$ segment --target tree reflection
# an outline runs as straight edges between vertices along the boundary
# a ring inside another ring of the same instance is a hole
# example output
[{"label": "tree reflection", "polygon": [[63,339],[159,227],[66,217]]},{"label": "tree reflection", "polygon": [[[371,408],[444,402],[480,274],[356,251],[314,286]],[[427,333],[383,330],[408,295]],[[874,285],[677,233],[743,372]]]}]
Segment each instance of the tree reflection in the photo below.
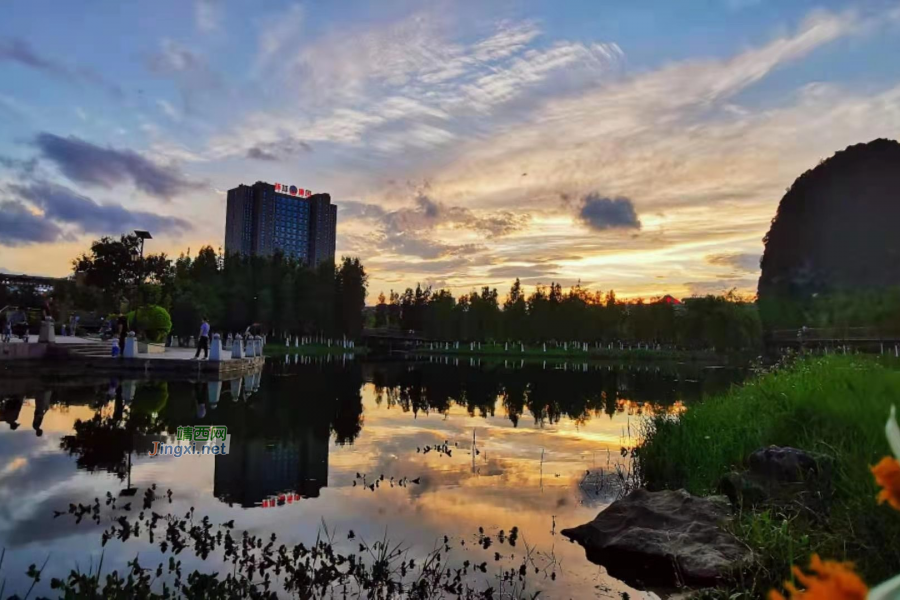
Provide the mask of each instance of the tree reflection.
[{"label": "tree reflection", "polygon": [[[120,382],[112,380],[107,393],[110,398],[106,403],[102,402],[92,418],[85,420],[77,419],[73,426],[74,434],[63,437],[59,446],[69,454],[77,457],[76,463],[79,468],[92,472],[103,471],[115,474],[121,480],[125,480],[130,464],[129,455],[133,453],[147,453],[152,445],[152,441],[161,439],[158,434],[164,430],[164,423],[153,409],[164,407],[168,400],[168,384],[164,382],[149,382],[139,385],[134,382]],[[126,388],[132,391],[136,387],[134,397],[126,409]]]},{"label": "tree reflection", "polygon": [[377,400],[415,414],[433,412],[446,413],[452,405],[463,406],[471,416],[494,416],[498,401],[513,425],[517,425],[527,410],[537,425],[554,424],[566,417],[580,423],[603,414],[611,417],[633,403],[650,405],[655,408],[672,406],[676,401],[691,402],[706,394],[722,391],[742,376],[737,370],[698,370],[686,376],[683,371],[645,366],[635,366],[615,368],[593,365],[585,370],[583,365],[545,367],[541,364],[528,363],[512,368],[495,365],[479,367],[424,363],[411,368],[407,366],[380,365],[371,373]]},{"label": "tree reflection", "polygon": [[[92,418],[74,421],[74,433],[63,438],[60,447],[77,458],[78,468],[112,473],[124,480],[129,473],[131,457],[149,452],[153,441],[174,436],[178,427],[198,425],[227,426],[231,447],[229,454],[215,459],[215,495],[224,501],[247,507],[280,505],[316,495],[327,483],[330,444],[353,444],[364,430],[363,387],[366,382],[374,383],[376,403],[406,412],[448,414],[453,407],[462,407],[471,417],[493,417],[500,411],[516,426],[528,415],[537,426],[553,425],[566,418],[582,424],[591,419],[669,409],[679,402],[689,404],[707,394],[721,392],[742,376],[734,370],[667,368],[658,366],[556,365],[521,363],[512,368],[498,364],[480,366],[401,362],[364,364],[327,358],[295,362],[270,361],[263,374],[254,373],[234,382],[119,382],[114,380],[78,397],[96,410]],[[12,397],[3,401],[2,416],[13,428],[17,427],[22,398]],[[48,395],[36,401],[33,427],[38,433],[50,401]]]}]

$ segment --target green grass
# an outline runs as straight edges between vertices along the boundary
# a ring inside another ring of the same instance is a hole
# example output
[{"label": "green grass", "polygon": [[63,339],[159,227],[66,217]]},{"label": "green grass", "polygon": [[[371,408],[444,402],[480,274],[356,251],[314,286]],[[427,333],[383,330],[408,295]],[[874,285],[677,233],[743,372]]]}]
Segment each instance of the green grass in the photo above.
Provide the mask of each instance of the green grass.
[{"label": "green grass", "polygon": [[766,445],[790,446],[825,453],[835,458],[835,499],[828,515],[806,515],[802,509],[743,513],[734,522],[735,533],[757,552],[759,559],[756,569],[742,587],[760,593],[790,576],[789,563],[807,564],[809,554],[855,562],[867,581],[874,584],[900,571],[900,513],[875,502],[877,488],[869,468],[890,451],[883,432],[890,405],[900,403],[900,365],[894,360],[854,357],[830,357],[800,359],[793,365],[764,375],[726,394],[695,405],[677,419],[658,417],[647,422],[638,456],[641,475],[650,489],[683,488],[695,494],[715,494],[720,478],[732,469],[740,469],[751,452]]},{"label": "green grass", "polygon": [[340,347],[340,345],[333,345],[330,347],[325,344],[312,344],[302,345],[298,347],[292,346],[288,347],[280,344],[268,344],[264,349],[264,356],[280,357],[298,354],[306,356],[315,356],[353,354],[360,355],[367,353],[367,348],[360,346],[345,349]]}]

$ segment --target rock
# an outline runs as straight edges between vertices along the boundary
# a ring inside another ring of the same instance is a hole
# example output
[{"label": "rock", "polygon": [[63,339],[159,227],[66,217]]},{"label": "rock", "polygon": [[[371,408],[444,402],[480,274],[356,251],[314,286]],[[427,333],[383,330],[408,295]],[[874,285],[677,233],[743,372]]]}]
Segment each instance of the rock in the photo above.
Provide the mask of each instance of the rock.
[{"label": "rock", "polygon": [[748,469],[743,472],[733,472],[725,476],[720,483],[719,490],[727,496],[734,505],[754,506],[765,505],[777,506],[800,505],[813,509],[813,514],[826,512],[832,493],[831,480],[834,466],[833,459],[825,455],[789,447],[771,446],[754,451],[748,458]]},{"label": "rock", "polygon": [[830,473],[831,463],[830,458],[824,455],[789,447],[771,446],[754,451],[750,456],[748,460],[750,472],[771,480],[787,482],[799,482],[806,481],[821,474]]},{"label": "rock", "polygon": [[733,569],[748,559],[751,552],[721,526],[730,519],[731,510],[726,499],[722,497],[701,498],[692,495],[683,490],[650,492],[645,489],[638,489],[601,512],[592,522],[560,532],[565,536],[583,546],[590,561],[604,565],[610,575],[633,585],[713,585],[727,578]]}]

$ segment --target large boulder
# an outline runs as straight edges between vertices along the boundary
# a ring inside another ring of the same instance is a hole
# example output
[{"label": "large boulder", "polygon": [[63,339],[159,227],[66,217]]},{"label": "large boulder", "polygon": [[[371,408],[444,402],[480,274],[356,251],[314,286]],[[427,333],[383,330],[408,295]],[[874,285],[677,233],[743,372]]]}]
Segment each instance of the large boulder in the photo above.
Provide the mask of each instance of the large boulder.
[{"label": "large boulder", "polygon": [[[765,249],[761,262],[758,296],[763,307],[788,300],[804,302],[824,293],[839,290],[878,289],[900,285],[900,240],[895,227],[900,220],[900,202],[897,197],[900,186],[900,144],[895,140],[877,139],[868,143],[853,145],[827,159],[795,180],[780,202],[776,215],[764,240]],[[770,319],[785,318],[788,314],[773,310],[762,314]],[[787,322],[774,322],[779,326],[789,326]]]},{"label": "large boulder", "polygon": [[624,498],[613,503],[591,522],[560,532],[565,536],[583,546],[590,561],[605,566],[610,575],[633,585],[713,585],[727,578],[731,572],[749,558],[749,550],[721,526],[730,519],[731,511],[727,500],[722,497],[697,498],[683,490],[652,492],[639,488]]},{"label": "large boulder", "polygon": [[735,505],[752,506],[805,506],[812,509],[811,514],[823,514],[827,511],[832,494],[832,475],[834,467],[834,460],[826,455],[789,447],[771,446],[754,451],[748,458],[748,468],[742,472],[733,472],[723,477],[719,488]]}]

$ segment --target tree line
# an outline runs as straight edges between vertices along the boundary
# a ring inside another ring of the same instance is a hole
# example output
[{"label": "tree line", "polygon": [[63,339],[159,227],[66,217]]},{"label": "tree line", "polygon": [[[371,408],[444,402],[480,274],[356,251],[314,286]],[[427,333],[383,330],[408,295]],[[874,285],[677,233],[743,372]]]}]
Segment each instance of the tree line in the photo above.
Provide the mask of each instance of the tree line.
[{"label": "tree line", "polygon": [[373,326],[423,332],[428,337],[440,340],[549,342],[556,341],[574,341],[594,343],[633,342],[690,348],[711,348],[731,350],[757,347],[761,341],[761,325],[755,303],[732,292],[722,295],[691,298],[681,302],[669,296],[653,299],[619,300],[614,292],[590,291],[577,284],[565,292],[559,283],[538,287],[527,296],[517,278],[505,299],[501,300],[497,290],[487,287],[455,298],[449,290],[417,286],[401,294],[391,291],[389,296],[380,295],[373,316]]},{"label": "tree line", "polygon": [[279,253],[269,256],[252,256],[218,252],[206,245],[193,257],[187,251],[173,261],[164,253],[141,257],[138,251],[141,241],[134,235],[124,235],[118,239],[105,237],[93,243],[90,250],[72,261],[76,278],[56,287],[54,295],[58,307],[64,311],[91,311],[101,315],[130,311],[140,306],[157,305],[170,311],[173,334],[185,336],[194,334],[203,316],[208,318],[214,330],[242,333],[248,326],[256,325],[263,331],[310,335],[358,337],[363,325],[362,314],[367,293],[368,277],[358,258],[343,257],[338,265],[326,262],[314,267]]}]

